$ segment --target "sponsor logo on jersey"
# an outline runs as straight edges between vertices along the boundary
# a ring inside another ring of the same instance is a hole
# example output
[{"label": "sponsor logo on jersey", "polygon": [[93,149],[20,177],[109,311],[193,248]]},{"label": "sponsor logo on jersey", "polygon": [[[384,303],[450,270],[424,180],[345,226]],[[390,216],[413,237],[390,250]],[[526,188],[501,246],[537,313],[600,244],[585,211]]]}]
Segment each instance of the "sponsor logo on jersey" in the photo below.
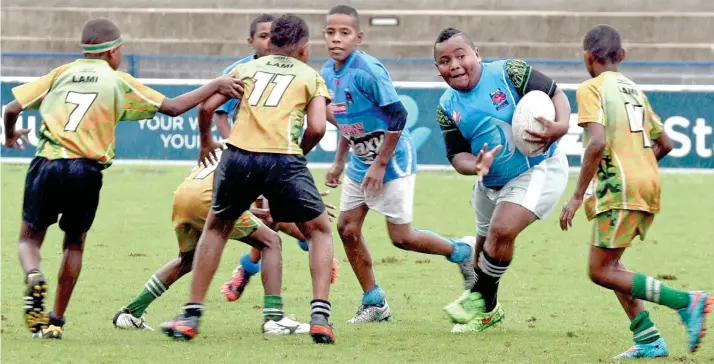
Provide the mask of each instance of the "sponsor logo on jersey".
[{"label": "sponsor logo on jersey", "polygon": [[353,137],[349,138],[352,149],[355,155],[364,162],[369,163],[373,162],[376,158],[380,150],[384,140],[385,132],[380,130],[365,134],[358,137]]},{"label": "sponsor logo on jersey", "polygon": [[341,131],[344,136],[354,136],[359,135],[364,133],[365,131],[364,125],[360,122],[353,124],[343,124],[339,125]]},{"label": "sponsor logo on jersey", "polygon": [[490,96],[493,104],[496,108],[497,111],[500,110],[509,105],[506,94],[499,88],[497,88],[497,89],[490,92]]},{"label": "sponsor logo on jersey", "polygon": [[332,105],[331,103],[332,110],[334,115],[341,114],[346,114],[347,112],[347,107],[345,103],[333,103]]}]

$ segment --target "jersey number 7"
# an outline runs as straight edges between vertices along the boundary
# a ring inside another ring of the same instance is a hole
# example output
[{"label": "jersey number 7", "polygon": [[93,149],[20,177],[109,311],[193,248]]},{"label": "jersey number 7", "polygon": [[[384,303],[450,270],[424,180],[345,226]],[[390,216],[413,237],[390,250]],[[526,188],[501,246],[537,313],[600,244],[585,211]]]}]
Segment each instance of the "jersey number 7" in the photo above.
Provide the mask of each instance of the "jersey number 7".
[{"label": "jersey number 7", "polygon": [[651,148],[651,142],[649,136],[644,128],[645,110],[644,106],[629,103],[625,103],[626,110],[630,126],[630,130],[634,133],[642,133],[644,146],[646,148]]},{"label": "jersey number 7", "polygon": [[69,119],[64,129],[66,131],[70,131],[75,132],[84,117],[98,95],[97,93],[80,93],[71,91],[67,93],[65,102],[76,106],[69,115]]},{"label": "jersey number 7", "polygon": [[257,106],[271,81],[275,84],[263,105],[269,107],[276,107],[282,98],[289,85],[295,77],[294,75],[288,75],[276,74],[259,71],[253,76],[254,83],[254,87],[248,99],[249,106]]}]

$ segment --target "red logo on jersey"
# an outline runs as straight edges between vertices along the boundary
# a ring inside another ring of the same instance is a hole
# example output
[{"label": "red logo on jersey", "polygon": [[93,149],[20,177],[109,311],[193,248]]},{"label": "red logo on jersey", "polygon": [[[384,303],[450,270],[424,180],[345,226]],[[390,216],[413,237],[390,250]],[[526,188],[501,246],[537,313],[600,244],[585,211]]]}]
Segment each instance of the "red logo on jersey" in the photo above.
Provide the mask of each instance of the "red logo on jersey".
[{"label": "red logo on jersey", "polygon": [[455,110],[452,114],[452,118],[455,124],[459,124],[460,122],[460,113],[456,111]]},{"label": "red logo on jersey", "polygon": [[347,112],[347,107],[345,103],[333,103],[332,105],[331,103],[333,114],[346,114]]},{"label": "red logo on jersey", "polygon": [[340,82],[341,83],[339,79],[336,79],[335,81],[335,85],[338,86],[340,86]]},{"label": "red logo on jersey", "polygon": [[348,136],[353,136],[363,134],[365,131],[363,124],[359,122],[355,124],[340,125],[340,129],[343,135]]}]

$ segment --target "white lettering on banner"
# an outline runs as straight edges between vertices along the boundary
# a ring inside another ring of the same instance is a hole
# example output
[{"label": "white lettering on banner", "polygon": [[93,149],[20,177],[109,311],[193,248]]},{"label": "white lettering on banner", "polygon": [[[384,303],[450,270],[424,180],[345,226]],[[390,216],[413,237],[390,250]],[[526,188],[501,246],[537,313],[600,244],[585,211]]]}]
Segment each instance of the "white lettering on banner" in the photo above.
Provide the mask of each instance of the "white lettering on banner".
[{"label": "white lettering on banner", "polygon": [[696,153],[700,156],[704,158],[711,158],[713,153],[711,149],[714,149],[714,142],[710,148],[706,144],[707,135],[708,136],[712,134],[712,127],[706,125],[706,121],[702,118],[698,118],[695,122],[696,126],[692,129],[695,136]]},{"label": "white lettering on banner", "polygon": [[[690,121],[682,116],[674,116],[666,120],[665,125],[665,131],[675,143],[673,150],[670,152],[669,156],[678,158],[683,157],[689,154],[691,150],[691,141],[688,135],[679,132],[673,129],[676,126],[681,127],[685,129],[689,129]],[[681,144],[678,148],[676,143]]]},{"label": "white lettering on banner", "polygon": [[199,139],[199,135],[189,134],[160,134],[160,138],[162,142],[164,148],[169,149],[187,149],[191,150],[196,149],[200,146]]}]

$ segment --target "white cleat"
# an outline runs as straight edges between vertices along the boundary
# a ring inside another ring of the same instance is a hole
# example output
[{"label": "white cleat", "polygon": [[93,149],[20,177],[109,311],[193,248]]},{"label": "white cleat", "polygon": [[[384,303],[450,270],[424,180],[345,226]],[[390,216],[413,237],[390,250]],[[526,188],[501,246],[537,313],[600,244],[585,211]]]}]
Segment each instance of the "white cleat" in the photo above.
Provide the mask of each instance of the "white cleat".
[{"label": "white cleat", "polygon": [[383,306],[367,305],[361,305],[353,318],[347,321],[347,323],[355,324],[358,323],[385,322],[391,321],[392,317],[390,308],[386,301]]},{"label": "white cleat", "polygon": [[306,323],[301,323],[294,320],[290,318],[285,317],[278,321],[270,320],[266,321],[263,325],[263,331],[264,335],[273,336],[279,336],[297,334],[306,334],[310,332],[310,324]]},{"label": "white cleat", "polygon": [[134,317],[126,308],[122,308],[114,317],[112,321],[115,327],[123,329],[133,329],[146,330],[155,331],[146,322],[146,312],[139,318]]}]

